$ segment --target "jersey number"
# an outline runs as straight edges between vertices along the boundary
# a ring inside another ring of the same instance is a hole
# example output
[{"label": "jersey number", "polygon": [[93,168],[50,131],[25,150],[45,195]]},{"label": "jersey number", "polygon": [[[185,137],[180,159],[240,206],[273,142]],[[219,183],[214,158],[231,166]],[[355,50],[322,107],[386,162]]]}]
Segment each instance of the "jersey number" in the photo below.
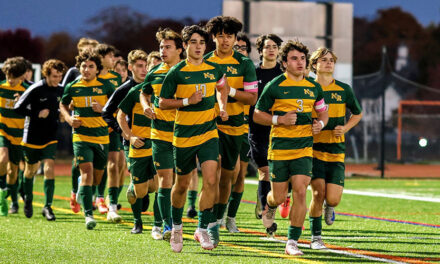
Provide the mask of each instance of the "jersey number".
[{"label": "jersey number", "polygon": [[92,105],[92,97],[85,97],[85,107],[88,107]]},{"label": "jersey number", "polygon": [[13,109],[14,107],[15,102],[14,101],[13,99],[5,99],[5,108],[9,109]]},{"label": "jersey number", "polygon": [[298,99],[297,102],[298,106],[299,104],[297,111],[298,112],[303,112],[304,111],[303,106],[303,100],[302,99]]},{"label": "jersey number", "polygon": [[207,89],[206,84],[196,84],[196,91],[202,90],[202,97],[205,97],[207,92]]}]

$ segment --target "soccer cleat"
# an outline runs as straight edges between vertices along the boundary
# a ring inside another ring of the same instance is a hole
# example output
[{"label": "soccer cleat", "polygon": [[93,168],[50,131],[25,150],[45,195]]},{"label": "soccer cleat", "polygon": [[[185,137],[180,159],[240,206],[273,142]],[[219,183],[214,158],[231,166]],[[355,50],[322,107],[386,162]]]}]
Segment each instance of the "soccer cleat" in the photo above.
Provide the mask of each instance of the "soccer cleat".
[{"label": "soccer cleat", "polygon": [[131,231],[131,234],[141,234],[143,231],[143,224],[141,223],[135,223],[134,226]]},{"label": "soccer cleat", "polygon": [[285,252],[286,254],[295,256],[299,256],[304,254],[298,247],[296,243],[292,242],[288,242],[286,245]]},{"label": "soccer cleat", "polygon": [[267,228],[266,227],[266,232],[268,237],[272,238],[274,237],[277,230],[277,224],[275,223],[273,223],[271,227]]},{"label": "soccer cleat", "polygon": [[214,245],[210,238],[210,237],[207,231],[205,230],[197,229],[194,234],[194,239],[199,242],[202,248],[206,250],[212,250],[214,247]]},{"label": "soccer cleat", "polygon": [[335,217],[334,207],[331,207],[324,203],[324,215],[325,223],[328,225],[332,225],[334,223]]},{"label": "soccer cleat", "polygon": [[44,218],[45,217],[48,221],[55,221],[56,219],[56,218],[51,207],[49,205],[48,207],[44,207],[42,210],[42,214]]},{"label": "soccer cleat", "polygon": [[163,235],[162,233],[163,240],[167,241],[168,242],[170,241],[171,237],[172,228],[166,225],[164,226]]},{"label": "soccer cleat", "polygon": [[8,214],[8,203],[5,197],[7,193],[7,190],[0,189],[0,216],[7,216]]},{"label": "soccer cleat", "polygon": [[287,218],[289,216],[290,208],[290,197],[287,197],[285,201],[281,204],[278,206],[280,214],[282,218]]},{"label": "soccer cleat", "polygon": [[136,195],[134,191],[134,186],[131,182],[127,189],[126,194],[127,200],[130,204],[134,204],[135,203],[137,198],[136,199]]},{"label": "soccer cleat", "polygon": [[97,197],[96,200],[95,204],[96,204],[98,211],[102,214],[104,214],[108,212],[108,209],[105,203],[105,201],[103,197]]},{"label": "soccer cleat", "polygon": [[163,238],[163,237],[160,227],[156,226],[153,226],[151,233],[152,238],[156,240],[162,240]]},{"label": "soccer cleat", "polygon": [[80,212],[80,205],[81,204],[77,203],[77,197],[76,193],[71,192],[73,193],[71,193],[70,202],[70,207],[73,212],[76,213]]},{"label": "soccer cleat", "polygon": [[12,203],[8,212],[10,214],[17,214],[19,209],[18,204],[16,204]]},{"label": "soccer cleat", "polygon": [[267,205],[266,206],[266,207],[262,214],[262,220],[264,227],[269,228],[271,227],[274,222],[275,219],[276,207],[274,208],[272,208]]},{"label": "soccer cleat", "polygon": [[312,240],[310,244],[310,248],[313,249],[317,250],[322,249],[326,249],[326,247],[321,237],[315,237],[317,238],[312,238]]},{"label": "soccer cleat", "polygon": [[119,215],[118,215],[116,211],[109,211],[107,214],[107,220],[114,223],[118,223],[122,221],[122,217]]},{"label": "soccer cleat", "polygon": [[255,208],[255,215],[256,219],[260,219],[262,218],[261,203],[261,202],[258,196],[258,190],[257,193],[257,200]]},{"label": "soccer cleat", "polygon": [[96,222],[94,218],[92,217],[94,216],[86,216],[85,219],[86,228],[89,230],[93,230],[96,226],[97,223]]},{"label": "soccer cleat", "polygon": [[218,245],[220,240],[219,235],[219,224],[218,224],[213,227],[207,229],[209,230],[207,232],[211,240],[211,241],[215,249]]},{"label": "soccer cleat", "polygon": [[190,206],[187,210],[187,217],[190,218],[194,218],[196,217],[198,213],[196,209],[192,206]]},{"label": "soccer cleat", "polygon": [[147,194],[143,197],[142,202],[142,212],[146,212],[148,209],[150,201],[149,194]]},{"label": "soccer cleat", "polygon": [[33,214],[33,210],[32,201],[33,200],[25,199],[24,204],[24,213],[27,218],[31,218]]},{"label": "soccer cleat", "polygon": [[178,230],[176,230],[173,228],[171,232],[170,244],[171,248],[174,252],[179,253],[182,251],[183,246],[183,242],[182,229]]},{"label": "soccer cleat", "polygon": [[236,219],[231,217],[227,217],[226,220],[226,228],[229,232],[230,233],[238,233],[240,232],[236,225]]},{"label": "soccer cleat", "polygon": [[122,205],[118,203],[117,206],[117,210],[120,210],[122,207]]}]

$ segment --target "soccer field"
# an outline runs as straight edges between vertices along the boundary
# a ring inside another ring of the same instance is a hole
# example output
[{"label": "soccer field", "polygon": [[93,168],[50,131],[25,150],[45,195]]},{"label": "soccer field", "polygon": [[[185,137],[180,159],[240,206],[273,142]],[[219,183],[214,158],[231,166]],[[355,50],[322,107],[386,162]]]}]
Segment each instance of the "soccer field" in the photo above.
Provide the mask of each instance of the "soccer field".
[{"label": "soccer field", "polygon": [[[198,243],[193,240],[193,233],[196,227],[196,220],[184,219],[184,247],[182,253],[172,253],[168,242],[152,240],[150,233],[153,218],[151,213],[152,203],[147,214],[143,215],[144,233],[140,235],[129,234],[132,227],[132,216],[123,191],[120,198],[123,208],[120,212],[124,221],[120,224],[107,223],[105,216],[95,211],[95,218],[98,222],[96,229],[91,231],[86,230],[83,216],[72,212],[69,207],[70,177],[57,177],[53,209],[57,218],[56,222],[48,222],[40,215],[44,200],[42,176],[37,176],[34,192],[34,216],[28,220],[23,213],[23,203],[20,203],[19,214],[0,218],[0,263],[206,263],[373,263],[377,262],[398,263],[440,263],[440,180],[389,180],[350,178],[346,180],[346,189],[341,203],[336,209],[336,222],[331,226],[323,225],[323,239],[329,249],[318,251],[309,249],[310,235],[308,216],[304,224],[305,228],[299,242],[305,255],[301,257],[287,256],[284,252],[288,223],[288,219],[282,219],[277,213],[278,232],[275,240],[267,239],[261,221],[255,218],[254,213],[257,186],[252,179],[247,181],[243,198],[237,217],[237,225],[242,232],[237,234],[229,234],[225,229],[221,229],[221,242],[218,248],[208,251],[201,249]],[[154,195],[150,193],[150,200],[153,201]],[[311,195],[309,191],[308,202]]]}]

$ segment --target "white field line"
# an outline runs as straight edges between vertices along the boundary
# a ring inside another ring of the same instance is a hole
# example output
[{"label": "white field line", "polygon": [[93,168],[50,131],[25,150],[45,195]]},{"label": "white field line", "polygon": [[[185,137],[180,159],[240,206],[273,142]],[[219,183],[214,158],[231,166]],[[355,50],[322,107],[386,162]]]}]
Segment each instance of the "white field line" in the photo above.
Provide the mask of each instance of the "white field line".
[{"label": "white field line", "polygon": [[[341,250],[327,249],[320,249],[323,251],[331,252],[331,253],[344,255],[366,259],[373,261],[377,261],[381,262],[397,264],[405,264],[405,262],[401,262],[382,258],[375,257],[359,254],[349,252]],[[274,242],[286,244],[288,242],[287,241],[271,238],[263,237],[259,239],[265,240],[274,241]],[[310,244],[306,244],[298,243],[298,246],[304,248],[310,248]]]},{"label": "white field line", "polygon": [[[354,190],[344,189],[344,194],[358,195],[361,196],[379,197],[390,198],[398,199],[411,200],[419,201],[430,202],[440,203],[440,198],[424,197],[414,196],[402,194],[390,194],[378,192],[360,191]],[[258,181],[256,180],[252,180],[246,179],[245,182],[246,184],[257,185],[258,185]],[[308,188],[310,191],[310,186]]]}]

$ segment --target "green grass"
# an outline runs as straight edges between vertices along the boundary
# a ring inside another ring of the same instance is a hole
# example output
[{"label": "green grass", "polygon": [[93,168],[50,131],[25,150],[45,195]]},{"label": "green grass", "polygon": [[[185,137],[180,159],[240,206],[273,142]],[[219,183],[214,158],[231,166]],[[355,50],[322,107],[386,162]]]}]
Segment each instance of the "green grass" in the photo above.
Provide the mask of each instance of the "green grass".
[{"label": "green grass", "polygon": [[[21,202],[19,214],[0,218],[0,263],[184,263],[253,263],[316,262],[336,263],[375,262],[370,260],[324,251],[313,251],[303,247],[305,255],[301,258],[291,259],[280,258],[284,255],[284,244],[263,240],[261,236],[247,232],[236,234],[230,234],[225,230],[220,231],[223,244],[213,251],[205,251],[191,238],[197,223],[184,222],[184,232],[188,237],[184,242],[183,253],[174,254],[166,242],[153,240],[150,235],[150,229],[153,219],[150,215],[143,215],[145,229],[143,235],[130,235],[132,217],[130,212],[121,211],[124,221],[121,225],[108,223],[96,212],[98,223],[96,230],[90,231],[85,229],[83,215],[71,213],[67,200],[56,199],[53,204],[57,218],[56,222],[48,222],[41,215],[41,205],[44,201],[44,196],[34,195],[34,216],[30,219],[25,218]],[[348,216],[337,215],[337,219],[333,226],[327,226],[323,223],[323,240],[328,244],[354,250],[363,250],[373,254],[378,254],[422,260],[429,262],[440,262],[440,229],[436,228],[365,219]],[[336,211],[341,212],[433,224],[440,224],[439,203],[426,202],[345,194]],[[414,195],[439,196],[440,180],[372,180],[351,178],[346,180],[346,190],[378,191],[385,193],[404,193]],[[237,218],[238,226],[249,231],[265,232],[260,221],[254,218],[254,204],[242,203]],[[57,177],[55,194],[67,198],[70,193],[70,177]],[[278,235],[285,236],[289,222],[277,215]],[[256,185],[246,185],[243,199],[255,201]],[[301,239],[308,241],[310,237],[309,224],[307,218]],[[33,191],[42,192],[42,178],[38,177]],[[124,195],[120,195],[123,207],[129,208]]]}]

